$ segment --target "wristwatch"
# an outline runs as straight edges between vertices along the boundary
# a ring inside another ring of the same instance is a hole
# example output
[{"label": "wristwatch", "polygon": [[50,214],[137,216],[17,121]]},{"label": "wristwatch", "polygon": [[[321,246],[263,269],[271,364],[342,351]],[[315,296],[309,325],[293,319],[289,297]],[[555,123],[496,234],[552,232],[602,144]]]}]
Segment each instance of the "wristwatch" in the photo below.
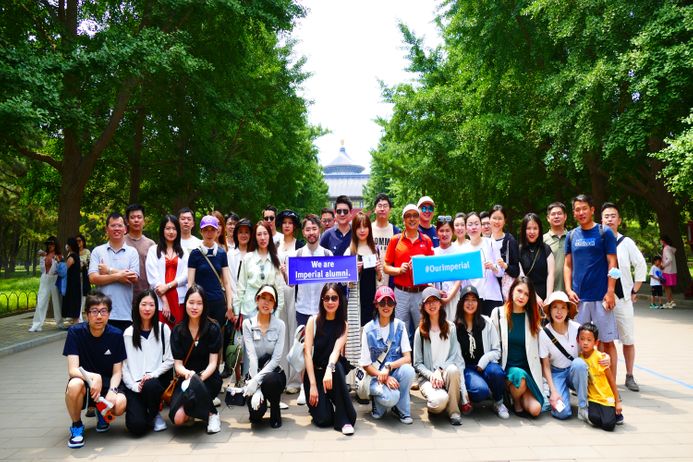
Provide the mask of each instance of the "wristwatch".
[{"label": "wristwatch", "polygon": [[388,362],[384,364],[383,368],[388,370],[389,373],[392,369],[392,367],[391,363]]},{"label": "wristwatch", "polygon": [[336,367],[334,363],[329,363],[328,362],[327,367],[333,374],[335,371],[335,369]]}]

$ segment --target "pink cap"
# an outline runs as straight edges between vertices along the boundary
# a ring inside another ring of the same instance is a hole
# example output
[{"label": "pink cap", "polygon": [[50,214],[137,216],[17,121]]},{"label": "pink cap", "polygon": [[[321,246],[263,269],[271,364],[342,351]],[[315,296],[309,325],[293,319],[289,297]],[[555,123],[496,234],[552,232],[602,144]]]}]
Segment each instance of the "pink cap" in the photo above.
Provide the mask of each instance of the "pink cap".
[{"label": "pink cap", "polygon": [[386,286],[382,286],[377,289],[375,296],[374,303],[378,303],[383,299],[387,297],[391,298],[394,302],[395,300],[395,296],[394,292],[390,287]]}]

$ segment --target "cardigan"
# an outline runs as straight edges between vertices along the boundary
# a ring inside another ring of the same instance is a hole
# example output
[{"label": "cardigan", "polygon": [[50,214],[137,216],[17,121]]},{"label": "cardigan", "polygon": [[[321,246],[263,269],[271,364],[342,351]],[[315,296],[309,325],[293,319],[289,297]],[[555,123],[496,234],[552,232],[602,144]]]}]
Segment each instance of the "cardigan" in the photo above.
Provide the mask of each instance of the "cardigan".
[{"label": "cardigan", "polygon": [[[414,337],[414,361],[413,365],[416,372],[426,380],[430,380],[434,371],[430,369],[433,363],[430,340],[425,340],[421,337],[420,328],[417,328]],[[459,343],[457,340],[455,324],[450,321],[446,321],[449,326],[448,338],[450,339],[449,345],[450,345],[447,359],[442,367],[445,369],[450,365],[455,365],[462,373],[464,370],[464,360],[461,354]]]},{"label": "cardigan", "polygon": [[[157,246],[155,245],[149,248],[145,264],[148,281],[151,289],[155,289],[157,285],[166,283],[165,278],[165,267],[166,263],[165,252],[159,258],[157,255]],[[183,303],[187,289],[188,269],[188,254],[184,252],[183,257],[178,256],[178,262],[175,280],[177,288],[179,303]],[[158,298],[160,308],[163,304],[161,297]]]},{"label": "cardigan", "polygon": [[158,377],[170,370],[173,366],[174,362],[170,346],[171,331],[166,324],[159,322],[161,329],[158,341],[152,330],[147,338],[141,337],[141,349],[134,348],[133,339],[133,327],[131,326],[124,331],[123,336],[127,358],[123,362],[122,374],[123,382],[129,389],[135,392],[139,392],[139,380],[147,373],[153,377]]}]

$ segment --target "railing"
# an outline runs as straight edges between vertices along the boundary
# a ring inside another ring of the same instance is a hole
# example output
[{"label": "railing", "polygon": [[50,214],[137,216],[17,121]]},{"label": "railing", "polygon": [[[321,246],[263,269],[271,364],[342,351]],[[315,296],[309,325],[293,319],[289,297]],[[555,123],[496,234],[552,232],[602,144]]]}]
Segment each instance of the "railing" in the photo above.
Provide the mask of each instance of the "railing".
[{"label": "railing", "polygon": [[6,291],[0,292],[0,313],[5,313],[35,308],[37,299],[37,291],[31,290],[13,290],[11,291]]}]

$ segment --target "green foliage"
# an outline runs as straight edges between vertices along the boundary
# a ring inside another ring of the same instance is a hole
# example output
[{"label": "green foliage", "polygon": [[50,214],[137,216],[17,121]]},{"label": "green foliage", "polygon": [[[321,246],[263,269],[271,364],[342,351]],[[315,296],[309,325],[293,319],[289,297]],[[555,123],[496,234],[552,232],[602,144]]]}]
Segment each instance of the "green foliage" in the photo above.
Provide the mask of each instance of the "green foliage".
[{"label": "green foliage", "polygon": [[678,135],[674,137],[666,139],[669,146],[663,150],[657,153],[653,153],[652,156],[665,162],[665,167],[660,174],[666,179],[666,183],[670,190],[682,198],[690,197],[693,186],[693,114],[687,117],[684,122],[689,126]]}]

